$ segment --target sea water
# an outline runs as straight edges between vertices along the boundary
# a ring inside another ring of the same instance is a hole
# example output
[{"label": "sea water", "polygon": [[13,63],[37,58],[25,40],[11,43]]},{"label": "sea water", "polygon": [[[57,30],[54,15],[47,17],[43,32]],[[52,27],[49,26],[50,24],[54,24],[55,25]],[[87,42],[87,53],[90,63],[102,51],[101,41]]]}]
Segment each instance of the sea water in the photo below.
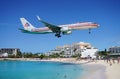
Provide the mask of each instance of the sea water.
[{"label": "sea water", "polygon": [[80,78],[81,74],[82,76],[83,68],[79,65],[68,63],[52,62],[47,62],[35,61],[0,61],[0,79],[76,79]]}]

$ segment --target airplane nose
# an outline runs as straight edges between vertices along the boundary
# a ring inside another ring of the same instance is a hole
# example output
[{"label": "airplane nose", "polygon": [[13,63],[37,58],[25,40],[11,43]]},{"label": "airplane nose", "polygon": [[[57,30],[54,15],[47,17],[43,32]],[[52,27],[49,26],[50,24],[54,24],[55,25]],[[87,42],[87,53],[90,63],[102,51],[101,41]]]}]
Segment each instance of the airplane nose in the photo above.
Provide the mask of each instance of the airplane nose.
[{"label": "airplane nose", "polygon": [[93,23],[98,27],[101,26],[97,23]]}]

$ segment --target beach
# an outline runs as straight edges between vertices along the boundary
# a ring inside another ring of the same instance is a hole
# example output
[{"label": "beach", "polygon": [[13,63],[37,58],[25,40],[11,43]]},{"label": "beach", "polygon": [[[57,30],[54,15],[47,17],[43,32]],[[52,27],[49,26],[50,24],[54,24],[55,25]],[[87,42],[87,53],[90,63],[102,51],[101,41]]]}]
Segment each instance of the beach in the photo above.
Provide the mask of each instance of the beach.
[{"label": "beach", "polygon": [[83,65],[86,69],[88,72],[89,73],[85,75],[81,78],[84,79],[120,79],[120,63],[118,64],[116,60],[114,64],[113,65],[113,62],[111,66],[110,63],[108,63],[103,60],[99,60],[96,62],[91,62]]},{"label": "beach", "polygon": [[1,60],[13,60],[28,61],[45,61],[52,62],[50,61],[54,62],[58,62],[71,63],[78,64],[82,65],[83,69],[87,72],[82,76],[83,77],[79,79],[119,79],[120,73],[119,74],[120,70],[120,63],[116,62],[118,61],[116,59],[114,64],[111,60],[111,64],[106,62],[107,61],[101,60],[97,60],[96,62],[87,60],[83,60],[79,59],[81,60],[76,60],[76,58],[55,58],[45,59],[41,60],[37,58],[8,58],[4,59],[0,59]]},{"label": "beach", "polygon": [[112,63],[111,67],[110,64],[103,62],[105,61],[99,61],[101,62],[97,62],[100,63],[105,66],[106,66],[105,74],[107,79],[120,79],[120,62],[118,65],[117,60],[114,64]]}]

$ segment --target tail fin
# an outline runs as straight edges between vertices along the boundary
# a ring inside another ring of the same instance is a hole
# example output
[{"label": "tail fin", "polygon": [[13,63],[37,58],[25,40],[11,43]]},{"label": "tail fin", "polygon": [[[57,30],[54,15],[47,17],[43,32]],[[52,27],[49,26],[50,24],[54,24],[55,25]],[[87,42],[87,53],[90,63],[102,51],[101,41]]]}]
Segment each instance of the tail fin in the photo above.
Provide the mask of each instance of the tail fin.
[{"label": "tail fin", "polygon": [[20,18],[20,20],[25,30],[29,30],[30,31],[34,28],[35,28],[33,25],[24,18]]}]

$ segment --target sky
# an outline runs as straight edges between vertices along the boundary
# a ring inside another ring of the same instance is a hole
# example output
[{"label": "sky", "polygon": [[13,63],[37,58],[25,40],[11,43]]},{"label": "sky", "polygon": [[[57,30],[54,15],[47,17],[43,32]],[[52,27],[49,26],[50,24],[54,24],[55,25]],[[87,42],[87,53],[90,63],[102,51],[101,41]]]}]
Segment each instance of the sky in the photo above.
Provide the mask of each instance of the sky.
[{"label": "sky", "polygon": [[[120,1],[118,0],[0,0],[0,48],[18,48],[23,52],[30,52],[34,53],[39,52],[47,52],[54,49],[57,46],[62,46],[66,44],[72,44],[78,42],[85,42],[89,43],[100,50],[103,50],[112,46],[120,46]],[[54,34],[29,34],[23,33],[17,28],[23,28],[19,18],[23,17],[27,19],[30,23],[36,27],[44,27],[44,25],[37,20],[36,15],[39,15],[43,20],[55,25],[68,24],[80,22],[94,22],[100,24],[99,28],[91,30],[91,34],[88,33],[88,30],[79,30],[73,31],[71,35],[64,35],[60,38],[55,37]]]}]

